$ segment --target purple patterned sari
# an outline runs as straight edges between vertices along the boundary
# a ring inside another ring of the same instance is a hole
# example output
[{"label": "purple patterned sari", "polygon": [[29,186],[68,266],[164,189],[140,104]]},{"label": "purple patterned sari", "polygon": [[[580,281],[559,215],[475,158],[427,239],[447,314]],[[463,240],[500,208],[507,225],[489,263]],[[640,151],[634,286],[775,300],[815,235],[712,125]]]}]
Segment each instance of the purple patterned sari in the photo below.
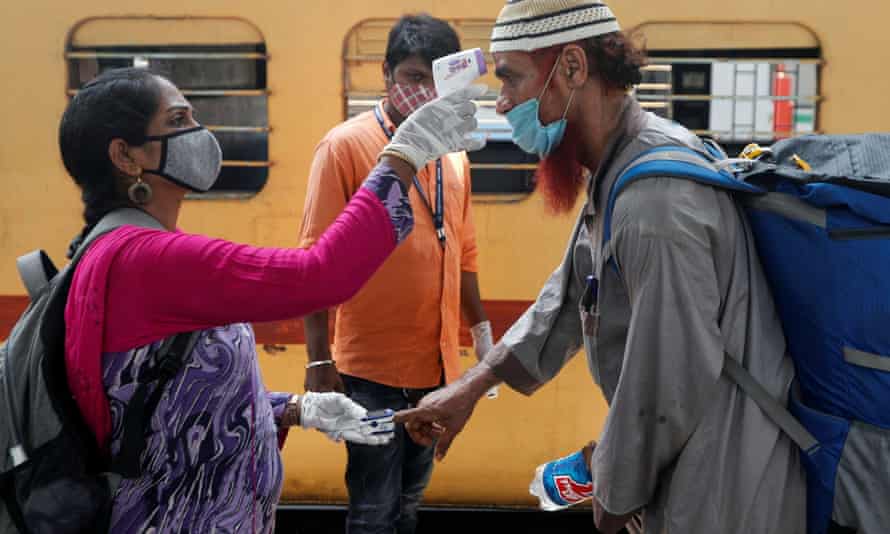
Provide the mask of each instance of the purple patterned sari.
[{"label": "purple patterned sari", "polygon": [[[282,486],[282,467],[278,447],[278,429],[276,425],[290,394],[266,392],[260,375],[252,329],[247,324],[234,324],[202,331],[184,368],[169,382],[153,416],[140,462],[143,474],[140,478],[123,480],[115,496],[110,527],[112,533],[156,532],[229,533],[273,532],[274,514]],[[111,452],[115,455],[121,446],[123,413],[135,390],[140,375],[156,364],[157,343],[129,351],[103,354],[103,382],[111,403],[112,417]]]}]

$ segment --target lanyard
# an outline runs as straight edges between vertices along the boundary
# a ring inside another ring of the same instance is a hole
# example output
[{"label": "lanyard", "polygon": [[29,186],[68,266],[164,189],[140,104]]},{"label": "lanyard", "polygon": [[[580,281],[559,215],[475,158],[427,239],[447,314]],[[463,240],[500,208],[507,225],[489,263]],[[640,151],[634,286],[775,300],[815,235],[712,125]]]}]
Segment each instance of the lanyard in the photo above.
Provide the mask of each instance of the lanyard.
[{"label": "lanyard", "polygon": [[[416,174],[413,178],[414,184],[432,216],[437,236],[441,246],[445,247],[446,236],[444,226],[443,184],[442,175],[443,174],[441,157],[436,160],[436,205],[434,210]],[[379,106],[374,106],[374,113],[380,127],[388,138],[392,139],[392,133],[386,128],[384,120],[379,108]]]}]

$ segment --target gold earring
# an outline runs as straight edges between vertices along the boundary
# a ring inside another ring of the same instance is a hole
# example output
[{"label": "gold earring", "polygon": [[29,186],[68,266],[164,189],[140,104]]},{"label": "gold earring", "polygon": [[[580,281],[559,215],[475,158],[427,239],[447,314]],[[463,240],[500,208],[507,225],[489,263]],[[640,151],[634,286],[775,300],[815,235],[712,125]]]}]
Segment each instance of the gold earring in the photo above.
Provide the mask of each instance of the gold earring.
[{"label": "gold earring", "polygon": [[143,181],[140,173],[135,182],[128,189],[128,196],[131,201],[138,206],[142,206],[150,202],[153,195],[153,191],[149,184]]}]

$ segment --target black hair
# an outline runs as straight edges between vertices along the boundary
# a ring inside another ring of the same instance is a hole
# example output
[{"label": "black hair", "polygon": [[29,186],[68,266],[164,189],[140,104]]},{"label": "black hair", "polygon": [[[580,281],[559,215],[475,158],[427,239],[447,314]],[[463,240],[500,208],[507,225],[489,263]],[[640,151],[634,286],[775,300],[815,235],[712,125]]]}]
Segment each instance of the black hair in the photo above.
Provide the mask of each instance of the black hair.
[{"label": "black hair", "polygon": [[[62,117],[59,130],[59,145],[64,166],[77,185],[81,188],[86,226],[79,238],[83,238],[104,215],[117,208],[131,206],[124,183],[118,176],[108,153],[109,143],[117,137],[134,146],[145,144],[149,122],[156,113],[160,103],[160,88],[157,75],[144,69],[132,68],[107,70],[84,85],[70,101]],[[78,240],[71,246],[76,248]]]},{"label": "black hair", "polygon": [[640,41],[640,35],[632,32],[615,32],[583,40],[581,45],[585,52],[592,76],[599,77],[607,85],[616,89],[628,90],[642,81],[642,74],[641,69],[647,62],[645,47]]},{"label": "black hair", "polygon": [[406,15],[400,18],[389,32],[385,58],[386,63],[391,73],[397,65],[410,56],[417,55],[424,59],[426,63],[431,64],[435,59],[460,51],[460,40],[455,30],[445,21],[426,14]]}]

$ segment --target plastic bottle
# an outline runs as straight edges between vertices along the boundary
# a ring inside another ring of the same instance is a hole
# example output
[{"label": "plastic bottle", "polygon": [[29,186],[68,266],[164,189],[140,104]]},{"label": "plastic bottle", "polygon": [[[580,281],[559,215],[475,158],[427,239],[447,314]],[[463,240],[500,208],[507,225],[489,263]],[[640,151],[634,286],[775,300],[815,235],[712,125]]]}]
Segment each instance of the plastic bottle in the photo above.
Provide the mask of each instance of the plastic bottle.
[{"label": "plastic bottle", "polygon": [[438,97],[444,96],[469,85],[475,80],[487,72],[487,66],[481,49],[475,48],[462,51],[434,60],[432,66],[434,82]]},{"label": "plastic bottle", "polygon": [[592,477],[581,450],[571,455],[536,467],[534,478],[529,488],[529,493],[539,498],[539,507],[546,511],[553,511],[560,510],[579,503],[591,498],[593,491]]}]

